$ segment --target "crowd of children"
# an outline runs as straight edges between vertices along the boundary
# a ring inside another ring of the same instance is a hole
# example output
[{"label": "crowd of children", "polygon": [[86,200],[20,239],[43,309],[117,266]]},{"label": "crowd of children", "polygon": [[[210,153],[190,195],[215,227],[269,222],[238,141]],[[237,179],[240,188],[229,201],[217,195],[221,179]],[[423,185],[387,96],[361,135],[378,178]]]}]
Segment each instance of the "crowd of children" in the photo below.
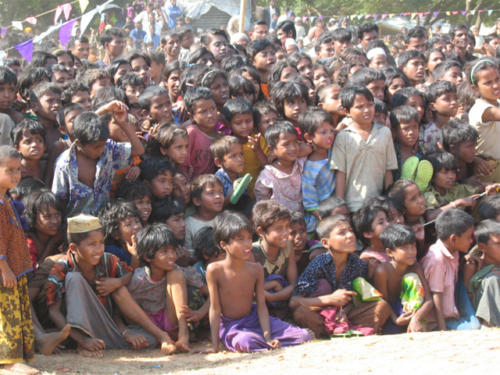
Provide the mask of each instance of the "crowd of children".
[{"label": "crowd of children", "polygon": [[[45,354],[71,347],[86,356],[100,357],[105,349],[160,347],[164,354],[191,351],[191,342],[211,337],[212,350],[257,351],[304,343],[314,338],[500,326],[500,114],[500,72],[496,49],[476,46],[474,36],[465,25],[452,26],[448,35],[432,34],[418,25],[403,35],[404,44],[390,47],[380,40],[378,26],[371,23],[319,32],[310,53],[299,50],[294,23],[286,19],[276,26],[276,36],[269,35],[265,21],[256,21],[247,37],[232,45],[225,31],[213,28],[195,36],[191,29],[174,29],[162,37],[157,51],[147,53],[126,48],[123,29],[106,27],[100,37],[103,54],[101,61],[88,61],[89,40],[83,36],[72,41],[69,50],[35,51],[30,65],[9,58],[0,70],[0,364],[11,372],[37,373],[20,362],[31,360],[36,351]],[[487,36],[484,45],[500,44],[500,34]]]}]

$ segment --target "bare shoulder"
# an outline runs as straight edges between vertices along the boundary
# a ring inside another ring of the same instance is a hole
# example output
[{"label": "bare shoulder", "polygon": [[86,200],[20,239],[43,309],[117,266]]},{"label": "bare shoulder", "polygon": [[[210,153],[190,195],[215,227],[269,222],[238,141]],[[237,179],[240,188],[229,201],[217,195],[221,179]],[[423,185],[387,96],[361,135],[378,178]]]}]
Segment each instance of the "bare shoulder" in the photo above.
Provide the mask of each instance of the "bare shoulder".
[{"label": "bare shoulder", "polygon": [[375,275],[380,275],[378,276],[385,275],[387,276],[393,273],[394,269],[390,262],[378,262],[378,264],[376,264],[375,271]]},{"label": "bare shoulder", "polygon": [[207,276],[216,277],[221,272],[219,271],[223,269],[223,261],[216,261],[218,262],[213,262],[208,265],[206,270]]}]

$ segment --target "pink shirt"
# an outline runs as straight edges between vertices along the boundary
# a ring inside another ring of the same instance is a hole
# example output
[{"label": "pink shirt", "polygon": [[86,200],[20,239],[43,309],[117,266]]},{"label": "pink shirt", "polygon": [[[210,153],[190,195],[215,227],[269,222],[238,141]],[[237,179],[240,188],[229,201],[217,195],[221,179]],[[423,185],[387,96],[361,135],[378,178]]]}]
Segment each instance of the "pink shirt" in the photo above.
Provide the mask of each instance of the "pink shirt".
[{"label": "pink shirt", "polygon": [[303,212],[301,181],[303,168],[306,158],[299,158],[296,161],[290,174],[284,172],[271,165],[266,165],[260,173],[255,185],[254,192],[257,201],[269,199],[272,199],[282,204],[292,211],[296,211]]},{"label": "pink shirt", "polygon": [[189,124],[185,128],[189,135],[188,156],[186,164],[182,166],[182,170],[185,172],[192,170],[191,178],[194,178],[202,174],[211,174],[215,172],[215,167],[212,155],[210,151],[210,146],[214,138],[209,136],[200,130],[198,126],[194,124]]},{"label": "pink shirt", "polygon": [[443,307],[442,305],[444,318],[459,318],[459,313],[456,306],[454,297],[455,287],[458,277],[459,259],[458,254],[452,255],[440,239],[430,247],[428,252],[421,261],[424,270],[424,274],[429,284],[431,292],[442,293]]}]

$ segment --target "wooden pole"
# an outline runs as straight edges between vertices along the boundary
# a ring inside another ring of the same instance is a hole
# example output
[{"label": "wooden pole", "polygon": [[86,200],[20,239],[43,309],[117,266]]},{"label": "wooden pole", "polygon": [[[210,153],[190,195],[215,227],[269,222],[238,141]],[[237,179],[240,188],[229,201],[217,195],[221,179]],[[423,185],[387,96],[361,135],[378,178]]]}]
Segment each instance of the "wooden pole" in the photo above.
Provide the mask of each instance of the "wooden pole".
[{"label": "wooden pole", "polygon": [[240,17],[239,28],[239,32],[244,32],[245,23],[246,13],[247,4],[247,0],[240,0]]}]

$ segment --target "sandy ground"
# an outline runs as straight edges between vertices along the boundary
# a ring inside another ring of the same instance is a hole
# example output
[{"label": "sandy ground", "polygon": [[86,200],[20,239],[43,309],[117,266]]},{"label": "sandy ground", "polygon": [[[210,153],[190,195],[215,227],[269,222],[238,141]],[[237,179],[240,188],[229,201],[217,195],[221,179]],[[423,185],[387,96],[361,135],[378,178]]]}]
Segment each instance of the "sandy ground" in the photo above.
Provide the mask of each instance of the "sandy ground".
[{"label": "sandy ground", "polygon": [[[106,351],[103,359],[90,359],[81,357],[75,353],[67,353],[50,356],[37,355],[33,365],[46,375],[79,374],[119,375],[180,374],[211,374],[224,375],[245,374],[286,375],[305,374],[327,374],[333,371],[339,374],[423,374],[427,375],[462,374],[500,374],[500,329],[483,329],[479,331],[441,332],[355,338],[337,338],[330,340],[316,341],[300,346],[253,354],[239,354],[227,352],[212,354],[186,354],[170,356],[163,356],[157,351]],[[203,349],[204,345],[199,344],[194,348]]]}]

